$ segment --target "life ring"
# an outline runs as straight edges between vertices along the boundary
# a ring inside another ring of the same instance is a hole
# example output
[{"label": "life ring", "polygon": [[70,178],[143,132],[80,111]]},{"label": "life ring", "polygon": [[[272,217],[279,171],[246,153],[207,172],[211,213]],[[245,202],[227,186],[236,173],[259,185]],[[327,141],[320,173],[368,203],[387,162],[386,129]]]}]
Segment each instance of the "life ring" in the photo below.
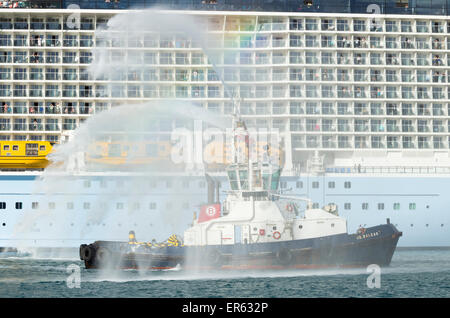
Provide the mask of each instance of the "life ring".
[{"label": "life ring", "polygon": [[277,240],[280,239],[281,235],[281,233],[277,231],[273,232],[273,238]]},{"label": "life ring", "polygon": [[291,204],[287,204],[286,206],[286,210],[290,212],[294,211],[293,210],[293,208]]}]

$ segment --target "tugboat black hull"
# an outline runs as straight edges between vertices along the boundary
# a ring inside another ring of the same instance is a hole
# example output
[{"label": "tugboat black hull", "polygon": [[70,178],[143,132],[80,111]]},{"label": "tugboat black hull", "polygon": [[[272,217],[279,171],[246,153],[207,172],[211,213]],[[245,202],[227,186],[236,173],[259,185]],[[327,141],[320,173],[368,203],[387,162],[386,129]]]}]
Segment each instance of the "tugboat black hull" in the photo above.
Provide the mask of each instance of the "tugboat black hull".
[{"label": "tugboat black hull", "polygon": [[87,269],[106,267],[120,269],[147,269],[151,270],[168,269],[179,267],[184,270],[199,269],[278,269],[303,268],[365,267],[371,264],[376,264],[380,266],[389,266],[399,239],[402,234],[391,224],[385,224],[365,229],[365,233],[353,234],[342,234],[316,238],[265,243],[202,246],[203,247],[185,246],[167,246],[157,248],[123,242],[97,241],[92,244],[80,246],[80,259],[83,260]]}]

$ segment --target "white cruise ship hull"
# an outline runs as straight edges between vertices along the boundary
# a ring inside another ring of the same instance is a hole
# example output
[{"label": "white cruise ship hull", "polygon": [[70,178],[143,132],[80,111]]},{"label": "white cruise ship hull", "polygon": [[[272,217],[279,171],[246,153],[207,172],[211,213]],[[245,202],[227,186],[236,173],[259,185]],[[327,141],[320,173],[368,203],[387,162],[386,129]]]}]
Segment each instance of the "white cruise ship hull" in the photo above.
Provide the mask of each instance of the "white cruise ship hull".
[{"label": "white cruise ship hull", "polygon": [[[71,176],[62,178],[60,183],[55,181],[56,189],[43,190],[38,175],[2,174],[0,178],[0,209],[0,247],[73,248],[97,240],[124,241],[130,230],[134,230],[139,241],[165,240],[172,234],[182,234],[192,221],[193,215],[207,199],[207,187],[204,177],[133,177],[122,175]],[[285,177],[281,179],[281,185],[287,195],[311,198],[313,203],[321,207],[332,202],[337,205],[339,215],[347,219],[349,233],[354,233],[360,226],[367,227],[385,222],[387,217],[403,234],[399,247],[421,247],[450,246],[450,215],[448,211],[450,200],[448,185],[450,175],[409,175],[328,173],[322,176],[304,175],[297,177]],[[226,182],[222,182],[221,193],[227,190]]]}]

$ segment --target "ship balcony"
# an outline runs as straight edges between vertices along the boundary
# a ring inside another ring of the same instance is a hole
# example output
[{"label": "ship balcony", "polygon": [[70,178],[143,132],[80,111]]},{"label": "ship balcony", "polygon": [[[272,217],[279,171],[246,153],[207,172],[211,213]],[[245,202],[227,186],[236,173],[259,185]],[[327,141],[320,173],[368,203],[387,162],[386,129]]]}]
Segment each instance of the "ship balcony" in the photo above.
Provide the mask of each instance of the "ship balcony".
[{"label": "ship balcony", "polygon": [[405,125],[403,126],[402,127],[402,132],[415,132],[415,128],[413,126],[409,125]]},{"label": "ship balcony", "polygon": [[392,125],[388,124],[386,125],[387,131],[388,132],[399,132],[400,130],[400,128],[396,125]]},{"label": "ship balcony", "polygon": [[54,40],[52,39],[50,40],[48,39],[45,41],[46,47],[59,47],[61,44],[62,43],[58,40]]},{"label": "ship balcony", "polygon": [[0,29],[3,30],[12,30],[13,28],[13,24],[10,22],[0,22]]},{"label": "ship balcony", "polygon": [[430,144],[431,143],[427,142],[418,141],[418,148],[421,149],[430,149]]},{"label": "ship balcony", "polygon": [[39,123],[35,122],[37,123],[30,123],[28,126],[28,130],[31,131],[41,131],[45,130],[42,128],[44,128],[43,124]]},{"label": "ship balcony", "polygon": [[273,39],[272,42],[272,46],[273,48],[284,47],[286,46],[286,40],[278,39]]},{"label": "ship balcony", "polygon": [[61,112],[60,108],[55,106],[56,107],[45,107],[45,114],[52,114],[50,115],[57,114],[61,114]]},{"label": "ship balcony", "polygon": [[395,141],[394,142],[390,141],[388,141],[387,144],[387,148],[390,149],[398,149],[399,147],[399,143]]},{"label": "ship balcony", "polygon": [[31,19],[30,28],[32,30],[44,30],[45,28],[45,24],[42,20],[42,22],[37,19],[33,19],[33,18]]},{"label": "ship balcony", "polygon": [[14,106],[13,109],[13,113],[16,114],[25,114],[29,113],[27,111],[27,107],[23,106]]},{"label": "ship balcony", "polygon": [[[58,56],[47,56],[45,59],[45,63],[54,64],[59,64],[61,60],[60,59]],[[42,63],[42,62],[40,59],[38,63]]]},{"label": "ship balcony", "polygon": [[60,131],[60,127],[59,124],[53,123],[46,123],[45,126],[45,131]]},{"label": "ship balcony", "polygon": [[445,127],[441,125],[433,125],[433,133],[440,133],[445,132]]},{"label": "ship balcony", "polygon": [[417,132],[423,133],[427,133],[431,131],[430,127],[428,125],[418,124],[417,127]]}]

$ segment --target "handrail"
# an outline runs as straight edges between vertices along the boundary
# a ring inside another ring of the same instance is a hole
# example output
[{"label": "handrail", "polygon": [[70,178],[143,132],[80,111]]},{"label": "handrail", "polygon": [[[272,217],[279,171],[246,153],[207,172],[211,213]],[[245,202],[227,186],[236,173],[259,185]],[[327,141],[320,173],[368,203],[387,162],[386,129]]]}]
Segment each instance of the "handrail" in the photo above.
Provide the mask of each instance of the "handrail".
[{"label": "handrail", "polygon": [[329,167],[325,168],[325,173],[358,173],[362,174],[371,173],[411,173],[434,174],[445,174],[450,173],[450,166],[355,166],[336,166],[334,167]]}]

